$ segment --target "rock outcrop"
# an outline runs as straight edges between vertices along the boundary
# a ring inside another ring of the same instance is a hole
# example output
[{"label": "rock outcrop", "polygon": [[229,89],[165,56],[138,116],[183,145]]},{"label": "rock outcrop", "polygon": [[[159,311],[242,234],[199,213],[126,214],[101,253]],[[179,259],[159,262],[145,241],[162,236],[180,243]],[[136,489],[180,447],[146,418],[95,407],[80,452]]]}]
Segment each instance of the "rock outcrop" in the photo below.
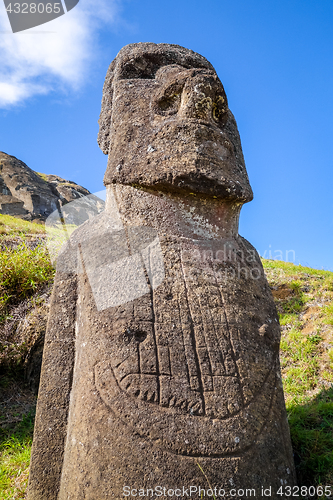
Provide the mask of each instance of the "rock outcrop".
[{"label": "rock outcrop", "polygon": [[[73,182],[65,180],[55,175],[48,175],[35,172],[24,163],[13,156],[0,151],[0,214],[5,214],[14,216],[29,220],[44,221],[50,214],[56,210],[61,210],[61,207],[68,203],[90,195],[89,191]],[[92,215],[98,213],[103,204],[102,200],[95,199],[95,204],[98,209],[95,211],[90,196],[89,200],[90,206],[86,207],[88,214],[92,211]]]}]

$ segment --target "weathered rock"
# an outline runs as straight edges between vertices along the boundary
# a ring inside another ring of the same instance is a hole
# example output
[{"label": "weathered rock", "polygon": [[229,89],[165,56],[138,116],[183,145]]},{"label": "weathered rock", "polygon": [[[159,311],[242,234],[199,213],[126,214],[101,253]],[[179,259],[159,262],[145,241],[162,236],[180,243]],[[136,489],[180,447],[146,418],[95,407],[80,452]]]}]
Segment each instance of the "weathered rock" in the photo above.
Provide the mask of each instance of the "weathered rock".
[{"label": "weathered rock", "polygon": [[[238,234],[238,219],[242,204],[252,198],[235,121],[229,110],[222,85],[211,65],[202,56],[173,45],[135,44],[124,48],[110,66],[104,89],[99,139],[100,145],[109,158],[105,181],[108,192],[106,210],[74,232],[59,258],[44,353],[28,495],[29,500],[76,499],[97,500],[128,497],[132,488],[142,497],[174,490],[174,496],[188,495],[190,487],[196,488],[224,490],[226,495],[241,499],[240,489],[255,489],[255,496],[262,497],[262,489],[272,488],[271,499],[286,498],[277,488],[295,485],[295,474],[278,359],[280,333],[277,314],[257,251]],[[191,498],[201,498],[202,494],[191,489]]]},{"label": "weathered rock", "polygon": [[68,203],[81,198],[90,195],[85,207],[86,217],[95,215],[104,207],[103,202],[96,197],[93,198],[89,191],[73,182],[65,180],[57,176],[53,175],[40,174],[32,170],[24,163],[13,156],[0,152],[0,214],[12,215],[29,220],[45,220],[50,214],[56,210],[61,210],[62,206]]}]

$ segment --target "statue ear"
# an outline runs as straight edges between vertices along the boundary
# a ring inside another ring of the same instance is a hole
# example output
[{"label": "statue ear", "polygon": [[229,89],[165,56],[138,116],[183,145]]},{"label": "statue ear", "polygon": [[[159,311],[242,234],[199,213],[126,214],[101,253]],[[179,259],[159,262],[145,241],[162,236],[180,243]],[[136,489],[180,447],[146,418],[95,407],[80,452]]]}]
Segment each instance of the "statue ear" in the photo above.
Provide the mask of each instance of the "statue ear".
[{"label": "statue ear", "polygon": [[103,89],[103,95],[102,100],[101,111],[98,123],[99,123],[99,130],[97,142],[103,153],[107,155],[109,153],[110,141],[110,130],[112,111],[112,104],[113,90],[112,86],[114,73],[115,63],[115,59],[109,67],[107,73]]}]

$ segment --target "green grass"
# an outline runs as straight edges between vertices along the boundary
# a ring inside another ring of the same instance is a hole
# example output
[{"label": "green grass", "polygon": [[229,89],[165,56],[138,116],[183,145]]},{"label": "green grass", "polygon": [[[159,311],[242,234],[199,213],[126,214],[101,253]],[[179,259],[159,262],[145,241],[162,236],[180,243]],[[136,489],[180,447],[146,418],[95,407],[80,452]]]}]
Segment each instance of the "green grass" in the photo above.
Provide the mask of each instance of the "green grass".
[{"label": "green grass", "polygon": [[[77,186],[77,184],[73,182],[69,181],[62,179],[64,180],[58,180],[58,183],[62,186],[66,186],[76,188]],[[44,180],[44,181],[48,182],[48,177],[46,174],[38,172],[36,172],[38,176]]]},{"label": "green grass", "polygon": [[332,303],[324,307],[323,311],[324,315],[323,322],[328,325],[333,325],[333,301]]},{"label": "green grass", "polygon": [[322,391],[318,396],[307,402],[301,405],[294,403],[288,404],[288,416],[292,439],[299,484],[308,486],[313,485],[333,485],[333,388],[326,391]]},{"label": "green grass", "polygon": [[50,281],[54,275],[54,269],[50,261],[49,255],[45,246],[40,244],[34,249],[28,247],[24,241],[16,248],[7,248],[0,253],[0,322],[5,320],[7,316],[9,306],[33,294],[42,285]]},{"label": "green grass", "polygon": [[[22,300],[33,295],[38,289],[53,279],[54,271],[46,248],[42,241],[36,248],[29,248],[29,241],[37,236],[46,234],[44,225],[33,223],[5,215],[0,215],[0,242],[1,246],[0,259],[0,323],[5,321],[10,311],[10,307],[17,304]],[[34,413],[23,415],[20,422],[9,429],[4,429],[4,423],[9,418],[6,410],[0,416],[0,500],[24,499],[27,487],[34,419]],[[3,394],[10,391],[11,377],[17,379],[21,377],[22,369],[11,370],[11,366],[6,371],[7,375],[0,378],[0,392]],[[20,407],[9,413],[10,419],[20,418],[21,412]],[[10,348],[8,360],[10,361]]]},{"label": "green grass", "polygon": [[[40,287],[53,278],[54,274],[54,269],[50,261],[49,255],[45,245],[41,242],[35,249],[29,246],[29,237],[34,237],[45,234],[45,229],[44,225],[29,222],[7,215],[0,215],[0,241],[2,248],[0,255],[0,323],[6,319],[9,305],[15,304],[31,295]],[[14,237],[15,245],[11,245],[11,243]]]},{"label": "green grass", "polygon": [[0,496],[1,500],[5,500],[24,499],[28,481],[28,474],[30,459],[34,421],[34,413],[28,413],[13,431],[4,431],[0,429]]},{"label": "green grass", "polygon": [[282,261],[274,260],[262,259],[262,263],[265,270],[275,270],[287,277],[297,276],[298,278],[303,277],[307,275],[313,276],[321,278],[327,278],[329,282],[333,283],[333,274],[331,271],[312,269],[314,268],[305,267]]},{"label": "green grass", "polygon": [[29,234],[34,235],[41,234],[45,234],[45,229],[44,225],[34,223],[17,218],[7,215],[0,214],[0,237],[16,236],[20,236]]},{"label": "green grass", "polygon": [[[276,299],[282,330],[280,351],[282,376],[298,481],[298,485],[333,485],[333,348],[326,348],[327,344],[333,344],[333,301],[333,272],[312,269],[283,262],[262,260],[270,284],[276,289],[280,286],[291,291],[285,298]],[[314,311],[314,317],[304,320],[303,315],[312,306]]]},{"label": "green grass", "polygon": [[[15,307],[24,300],[32,298],[30,308],[38,307],[40,300],[37,292],[43,288],[46,284],[51,283],[55,272],[54,268],[51,263],[47,249],[43,243],[39,244],[36,248],[29,247],[23,236],[20,236],[18,240],[18,246],[13,248],[7,247],[3,245],[0,254],[0,328],[2,329],[6,321],[12,319]],[[20,374],[23,370],[23,364],[26,356],[34,341],[34,332],[38,332],[38,322],[36,317],[35,323],[30,323],[31,327],[27,331],[24,338],[15,335],[16,327],[11,332],[0,338],[0,370],[3,371]]]},{"label": "green grass", "polygon": [[[197,461],[197,465],[203,475],[206,480],[210,490],[213,492],[213,489],[209,480],[206,474],[201,465]],[[210,496],[212,496],[213,500],[216,500],[214,493]],[[201,497],[202,499],[203,497],[203,491]]]},{"label": "green grass", "polygon": [[279,319],[281,327],[282,326],[291,325],[295,327],[300,327],[301,324],[298,318],[298,314],[292,313],[287,313],[283,314],[279,314]]}]

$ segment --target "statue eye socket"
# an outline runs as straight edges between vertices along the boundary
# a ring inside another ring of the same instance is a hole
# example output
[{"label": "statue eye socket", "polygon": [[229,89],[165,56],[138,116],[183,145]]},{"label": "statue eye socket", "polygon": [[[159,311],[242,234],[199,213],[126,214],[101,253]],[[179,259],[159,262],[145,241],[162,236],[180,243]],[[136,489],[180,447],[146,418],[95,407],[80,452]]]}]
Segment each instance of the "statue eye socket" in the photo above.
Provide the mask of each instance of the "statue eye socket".
[{"label": "statue eye socket", "polygon": [[168,115],[177,113],[178,110],[180,105],[181,99],[181,93],[175,93],[168,96],[164,96],[160,99],[157,102],[157,111],[159,114]]},{"label": "statue eye socket", "polygon": [[183,85],[179,85],[179,83],[173,84],[166,89],[164,89],[156,99],[155,112],[158,114],[165,116],[175,114],[178,112],[181,102],[182,91],[183,89]]}]

